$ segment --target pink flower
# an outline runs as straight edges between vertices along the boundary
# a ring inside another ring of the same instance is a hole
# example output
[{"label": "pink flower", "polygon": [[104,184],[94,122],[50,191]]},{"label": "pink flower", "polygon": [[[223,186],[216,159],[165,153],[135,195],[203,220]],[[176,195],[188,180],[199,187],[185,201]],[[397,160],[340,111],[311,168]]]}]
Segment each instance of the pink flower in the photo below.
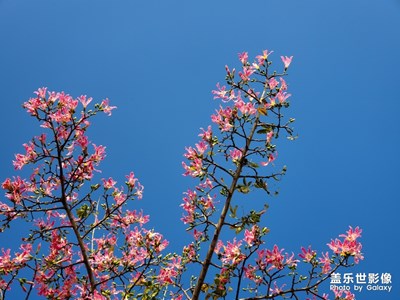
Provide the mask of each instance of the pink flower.
[{"label": "pink flower", "polygon": [[75,110],[78,104],[78,100],[73,99],[69,94],[66,94],[63,92],[57,94],[57,97],[59,101],[58,106],[62,108],[64,108],[69,111],[71,110]]},{"label": "pink flower", "polygon": [[46,134],[42,133],[44,134],[42,134],[36,138],[41,142],[41,144],[45,144],[46,142]]},{"label": "pink flower", "polygon": [[272,90],[280,83],[274,78],[276,77],[272,77],[269,81],[268,79],[268,84],[270,89]]},{"label": "pink flower", "polygon": [[306,249],[303,247],[301,247],[302,253],[299,254],[300,257],[304,259],[304,261],[309,262],[315,258],[316,254],[316,252],[314,250],[313,251],[309,245],[308,249]]},{"label": "pink flower", "polygon": [[143,196],[144,186],[142,185],[138,182],[136,188],[136,192],[135,194],[136,196],[139,200],[142,199]]},{"label": "pink flower", "polygon": [[230,155],[232,159],[233,162],[235,163],[240,162],[238,161],[242,158],[243,154],[242,150],[236,149],[232,150],[230,150]]},{"label": "pink flower", "polygon": [[239,99],[235,102],[235,107],[238,108],[243,115],[252,115],[256,114],[257,111],[251,102],[249,102],[245,103],[241,98],[237,98]]},{"label": "pink flower", "polygon": [[77,144],[83,149],[87,148],[89,140],[88,142],[88,140],[87,136],[81,135],[83,136],[79,136],[76,140],[76,144]]},{"label": "pink flower", "polygon": [[263,50],[263,54],[261,55],[256,56],[257,61],[258,59],[258,64],[261,65],[263,65],[266,60],[267,60],[269,55],[273,53],[273,51],[268,52],[268,50]]},{"label": "pink flower", "polygon": [[6,190],[11,191],[13,189],[13,185],[10,178],[7,178],[2,184],[2,188]]},{"label": "pink flower", "polygon": [[258,285],[262,283],[262,279],[261,276],[257,275],[256,273],[258,269],[255,267],[251,265],[246,266],[248,267],[244,267],[245,275],[245,277],[251,280]]},{"label": "pink flower", "polygon": [[15,157],[15,161],[13,161],[14,168],[17,170],[17,169],[21,170],[23,167],[25,165],[29,163],[29,158],[27,156],[20,154],[16,154]]},{"label": "pink flower", "polygon": [[47,99],[48,104],[52,104],[59,99],[59,98],[61,94],[62,93],[57,93],[53,91],[52,92],[48,92],[48,101]]},{"label": "pink flower", "polygon": [[132,224],[137,223],[141,226],[147,223],[150,219],[148,215],[143,215],[143,212],[137,213],[136,210],[132,211],[127,210],[124,217],[120,218],[120,220],[123,224],[128,225]]},{"label": "pink flower", "polygon": [[91,159],[93,162],[97,162],[97,163],[101,161],[105,158],[106,154],[105,153],[105,147],[101,145],[97,146],[98,145],[94,144],[93,145],[95,152],[91,157]]},{"label": "pink flower", "polygon": [[261,162],[260,164],[263,166],[267,166],[267,165],[275,160],[277,155],[274,156],[271,152],[268,156],[268,161],[266,162]]},{"label": "pink flower", "polygon": [[219,244],[220,248],[223,248],[221,260],[223,264],[230,265],[236,265],[242,261],[245,257],[245,256],[241,251],[240,247],[242,242],[240,241],[236,241],[235,237],[232,242],[228,241],[227,245]]},{"label": "pink flower", "polygon": [[193,177],[202,177],[205,173],[203,169],[203,167],[202,160],[198,158],[194,158],[196,159],[192,160],[189,166],[184,162],[182,162],[182,165],[186,172],[185,171],[184,176],[190,175]]},{"label": "pink flower", "polygon": [[223,132],[227,132],[231,130],[233,127],[233,126],[229,120],[228,119],[224,119],[224,122],[222,122],[220,130]]},{"label": "pink flower", "polygon": [[134,177],[134,173],[133,172],[129,172],[131,173],[125,177],[129,180],[125,183],[127,184],[129,188],[133,189],[135,186],[135,184],[138,179]]},{"label": "pink flower", "polygon": [[26,153],[25,155],[21,154],[16,154],[15,157],[16,160],[12,162],[15,168],[16,169],[22,169],[24,165],[34,161],[37,156],[37,154],[35,150],[35,145],[31,142],[29,142],[29,144],[24,143],[23,145],[26,151]]},{"label": "pink flower", "polygon": [[203,231],[199,231],[195,229],[194,228],[193,235],[195,240],[198,241],[203,235]]},{"label": "pink flower", "polygon": [[330,240],[332,241],[328,244],[327,244],[330,249],[336,254],[340,254],[341,253],[342,243],[340,240],[336,239],[334,240]]},{"label": "pink flower", "polygon": [[188,261],[192,261],[195,258],[196,252],[195,248],[193,243],[183,247],[183,252],[186,257]]},{"label": "pink flower", "polygon": [[194,160],[198,158],[202,158],[203,155],[206,150],[207,150],[208,146],[203,140],[196,144],[196,149],[195,149],[191,147],[185,148],[186,149],[186,153],[184,155],[187,159],[192,160]]},{"label": "pink flower", "polygon": [[198,143],[194,145],[196,146],[198,152],[200,155],[201,157],[208,148],[208,146],[203,140]]},{"label": "pink flower", "polygon": [[211,121],[219,125],[221,131],[229,131],[233,126],[231,123],[231,119],[233,118],[234,114],[234,112],[231,107],[228,107],[224,108],[220,107],[216,114],[211,115]]},{"label": "pink flower", "polygon": [[80,95],[82,96],[78,97],[79,102],[80,101],[84,108],[86,108],[90,103],[93,99],[94,98],[89,97],[91,98],[87,98],[87,96],[85,95]]},{"label": "pink flower", "polygon": [[38,114],[38,110],[40,111],[44,111],[49,104],[51,103],[51,99],[46,100],[46,96],[47,88],[39,88],[38,91],[33,92],[38,96],[36,98],[32,98],[23,104],[23,106],[27,111],[29,113],[33,116],[37,116]]},{"label": "pink flower", "polygon": [[240,74],[239,75],[243,81],[247,82],[250,78],[250,76],[254,73],[254,69],[250,67],[243,67],[243,71],[238,73]]},{"label": "pink flower", "polygon": [[123,193],[123,190],[115,189],[112,195],[113,195],[115,201],[118,206],[122,205],[127,199],[127,195]]},{"label": "pink flower", "polygon": [[40,98],[44,98],[46,97],[47,87],[44,87],[40,88],[36,91],[34,93]]},{"label": "pink flower", "polygon": [[225,69],[227,73],[228,76],[230,77],[234,76],[235,70],[235,68],[231,71],[227,65],[225,65]]},{"label": "pink flower", "polygon": [[287,57],[289,56],[281,56],[282,62],[284,63],[285,71],[288,68],[291,63],[293,56]]},{"label": "pink flower", "polygon": [[252,67],[257,70],[261,69],[260,68],[260,67],[257,63],[253,62],[255,63],[252,63]]},{"label": "pink flower", "polygon": [[266,255],[266,260],[267,262],[272,264],[274,268],[281,269],[283,268],[283,263],[284,257],[282,254],[282,253],[284,249],[279,250],[278,246],[276,245],[274,245],[273,250],[267,250]]},{"label": "pink flower", "polygon": [[294,254],[293,252],[290,256],[287,252],[286,255],[285,265],[291,267],[296,267],[299,261],[300,260],[294,259]]},{"label": "pink flower", "polygon": [[109,106],[109,99],[107,98],[103,100],[100,105],[101,106],[101,110],[105,112],[104,113],[108,114],[109,116],[113,113],[111,111],[116,108],[118,107],[114,106]]},{"label": "pink flower", "polygon": [[346,238],[342,241],[338,239],[332,240],[328,245],[329,247],[335,254],[343,256],[353,256],[355,263],[357,263],[364,258],[361,252],[362,246],[356,239],[361,236],[361,230],[357,227],[354,231],[351,226],[346,235],[340,235],[340,237]]},{"label": "pink flower", "polygon": [[203,131],[198,136],[202,138],[204,140],[208,142],[210,142],[212,139],[212,130],[210,124],[207,129],[207,130],[202,129],[204,128],[199,128]]},{"label": "pink flower", "polygon": [[248,89],[247,92],[248,97],[250,101],[253,101],[254,99],[258,99],[257,98],[260,93],[261,92],[256,92],[252,89]]},{"label": "pink flower", "polygon": [[259,230],[257,225],[253,225],[252,229],[250,231],[247,229],[245,230],[244,237],[245,235],[244,239],[249,246],[253,246],[254,243],[257,238],[257,236],[258,230]]},{"label": "pink flower", "polygon": [[181,261],[181,257],[173,257],[172,260],[165,268],[161,268],[158,278],[161,284],[173,284],[173,279],[177,277],[180,272],[182,268]]},{"label": "pink flower", "polygon": [[[355,300],[355,295],[350,292],[351,291],[346,291],[334,289],[333,292],[334,290],[335,298],[337,298],[335,297],[345,300]],[[343,292],[345,295],[344,299],[343,296]]]},{"label": "pink flower", "polygon": [[340,237],[344,237],[346,240],[350,241],[354,241],[358,238],[361,237],[362,230],[358,227],[357,227],[353,230],[354,229],[350,226],[349,225],[349,229],[346,233],[348,234],[346,235],[342,234],[338,236]]},{"label": "pink flower", "polygon": [[209,195],[205,196],[207,197],[201,197],[199,200],[199,204],[203,206],[205,210],[212,209],[213,211],[215,207],[214,204],[214,198]]},{"label": "pink flower", "polygon": [[222,88],[218,82],[216,86],[217,86],[218,90],[212,90],[212,94],[215,95],[214,98],[215,99],[219,99],[217,98],[223,99],[221,100],[225,102],[229,101],[229,97],[227,96],[226,95],[228,91],[226,90],[226,86],[222,86]]},{"label": "pink flower", "polygon": [[103,178],[102,180],[103,182],[104,189],[109,189],[114,188],[114,187],[117,182],[115,181],[110,177],[108,180],[107,178],[107,180]]},{"label": "pink flower", "polygon": [[203,182],[199,184],[199,187],[202,189],[208,189],[206,188],[212,189],[213,185],[213,183],[209,178],[205,178],[207,179]]},{"label": "pink flower", "polygon": [[355,295],[353,294],[349,291],[344,291],[345,295],[345,300],[355,300]]},{"label": "pink flower", "polygon": [[244,53],[240,53],[238,54],[239,58],[239,59],[244,66],[247,62],[248,58],[248,53],[246,52],[242,52]]},{"label": "pink flower", "polygon": [[281,85],[280,90],[283,91],[287,90],[287,85],[285,80],[281,77],[280,79],[281,83]]},{"label": "pink flower", "polygon": [[273,138],[274,134],[274,132],[273,131],[269,131],[267,134],[267,138],[266,141],[268,145],[270,143],[272,138]]},{"label": "pink flower", "polygon": [[323,274],[327,274],[331,269],[331,260],[329,256],[328,252],[324,253],[323,253],[321,258],[319,258],[319,262],[324,265],[322,267],[322,272]]},{"label": "pink flower", "polygon": [[67,106],[62,106],[54,112],[49,115],[51,120],[58,123],[65,123],[69,122],[72,118],[71,111],[69,107]]},{"label": "pink flower", "polygon": [[283,103],[287,100],[285,99],[287,99],[292,95],[285,92],[281,92],[283,91],[281,90],[277,93],[276,97],[281,105]]},{"label": "pink flower", "polygon": [[160,281],[161,285],[169,284],[173,284],[173,278],[177,276],[178,273],[174,270],[171,268],[161,268],[160,272],[158,276],[158,280]]},{"label": "pink flower", "polygon": [[11,181],[8,177],[2,184],[2,188],[7,190],[6,197],[11,201],[16,204],[20,204],[25,195],[25,194],[30,188],[30,184],[24,180],[17,176],[17,178],[14,178],[14,181]]},{"label": "pink flower", "polygon": [[[271,250],[267,249],[263,249],[258,251],[258,256],[256,260],[258,266],[261,270],[265,270],[268,265],[270,265],[268,269],[267,270],[268,272],[274,269],[275,268],[281,271],[284,267],[284,261],[285,257],[282,253],[284,249],[279,249],[277,245],[274,245],[273,249]],[[291,263],[294,263],[292,259],[290,257]]]},{"label": "pink flower", "polygon": [[12,271],[15,267],[15,266],[11,258],[11,249],[7,249],[6,252],[2,247],[2,254],[4,255],[0,255],[0,270],[4,273],[6,274]]},{"label": "pink flower", "polygon": [[273,294],[271,296],[275,295],[279,295],[283,290],[283,289],[286,285],[287,284],[283,284],[280,288],[277,284],[275,280],[274,283],[274,287],[269,289],[271,290],[269,291]]},{"label": "pink flower", "polygon": [[13,260],[15,264],[20,265],[25,263],[31,258],[32,244],[22,244],[19,248],[23,251],[15,254],[15,258]]},{"label": "pink flower", "polygon": [[153,231],[149,231],[144,229],[145,233],[146,231],[146,237],[145,235],[146,241],[145,240],[146,244],[148,246],[154,247],[154,249],[156,252],[160,252],[166,248],[168,244],[168,241],[164,239],[163,241],[163,236],[159,233]]},{"label": "pink flower", "polygon": [[197,193],[196,192],[189,189],[187,189],[189,190],[183,194],[187,195],[187,196],[183,198],[183,202],[180,206],[184,209],[186,213],[181,220],[185,224],[192,223],[194,220],[194,216],[196,208]]},{"label": "pink flower", "polygon": [[268,98],[270,102],[265,104],[265,108],[268,109],[273,108],[276,104],[275,97],[270,97]]}]

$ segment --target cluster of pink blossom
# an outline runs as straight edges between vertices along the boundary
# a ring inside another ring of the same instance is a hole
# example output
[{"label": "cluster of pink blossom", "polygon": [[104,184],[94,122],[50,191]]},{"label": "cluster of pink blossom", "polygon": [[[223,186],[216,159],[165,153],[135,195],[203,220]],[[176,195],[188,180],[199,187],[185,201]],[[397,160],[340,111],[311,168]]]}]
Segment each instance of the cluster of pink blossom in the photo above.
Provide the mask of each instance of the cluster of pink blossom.
[{"label": "cluster of pink blossom", "polygon": [[[181,219],[184,224],[193,224],[198,217],[199,219],[199,215],[196,211],[196,209],[200,209],[204,215],[210,215],[214,212],[215,208],[214,198],[207,191],[213,188],[212,181],[208,178],[203,182],[198,185],[200,186],[196,186],[196,190],[192,190],[188,189],[189,190],[183,194],[187,195],[183,198],[183,202],[180,206],[184,209],[185,213]],[[199,196],[197,192],[202,193]]]},{"label": "cluster of pink blossom", "polygon": [[[22,179],[18,176],[12,180],[8,177],[2,184],[2,188],[7,191],[6,192],[6,197],[12,202],[16,205],[19,205],[24,198],[25,198],[26,193],[32,190],[32,185],[28,182],[26,180]],[[2,204],[2,205],[7,206],[7,204],[3,203]]]},{"label": "cluster of pink blossom", "polygon": [[216,114],[213,114],[211,117],[212,122],[218,124],[222,132],[230,131],[233,127],[233,119],[235,116],[235,111],[229,106],[225,108],[220,107],[220,109],[216,110]]},{"label": "cluster of pink blossom", "polygon": [[189,175],[193,177],[202,177],[205,173],[203,167],[203,162],[202,160],[204,152],[207,150],[208,146],[204,141],[202,141],[197,144],[196,145],[196,149],[191,148],[193,147],[185,148],[187,152],[183,155],[191,162],[189,166],[184,162],[182,162],[182,165],[186,171],[184,176]]},{"label": "cluster of pink blossom", "polygon": [[[335,290],[334,289],[335,299],[348,300],[354,300],[356,299],[354,294],[349,291]],[[328,299],[327,297],[326,299]]]},{"label": "cluster of pink blossom", "polygon": [[257,111],[255,107],[252,102],[245,102],[241,97],[239,92],[236,102],[235,100],[235,106],[242,114],[243,115],[254,115],[258,112]]},{"label": "cluster of pink blossom", "polygon": [[[15,252],[13,259],[11,256],[11,249],[4,250],[2,247],[2,254],[0,257],[0,274],[7,274],[15,272],[24,267],[26,263],[30,260],[31,256],[32,246],[30,243],[20,245],[21,252]],[[6,289],[7,285],[6,281],[0,277],[0,290]]]},{"label": "cluster of pink blossom", "polygon": [[356,263],[357,263],[364,258],[361,252],[362,245],[357,239],[361,236],[362,230],[357,226],[354,230],[351,226],[350,229],[346,233],[339,236],[345,239],[342,241],[338,239],[332,240],[328,245],[331,250],[336,254],[342,256],[353,256]]},{"label": "cluster of pink blossom", "polygon": [[230,150],[230,156],[231,158],[234,163],[238,163],[242,157],[243,155],[243,154],[242,150],[238,149],[233,149],[235,150]]},{"label": "cluster of pink blossom", "polygon": [[[50,134],[40,134],[24,145],[25,153],[16,155],[13,164],[17,171],[28,165],[35,165],[28,181],[19,177],[7,178],[2,184],[8,201],[0,203],[0,229],[6,229],[15,219],[24,219],[33,224],[17,252],[2,248],[0,256],[0,298],[4,299],[14,282],[18,280],[28,299],[33,289],[41,296],[51,299],[107,300],[112,299],[156,299],[160,296],[178,300],[198,300],[203,293],[206,299],[227,298],[229,293],[236,293],[235,299],[272,299],[287,295],[298,299],[297,294],[304,293],[313,299],[328,299],[328,295],[319,293],[317,287],[340,267],[347,267],[363,259],[360,241],[361,229],[352,227],[343,235],[327,244],[331,251],[318,256],[314,249],[301,247],[298,260],[294,253],[289,254],[277,245],[266,247],[263,239],[269,231],[262,223],[261,217],[267,212],[268,204],[254,201],[249,205],[242,205],[236,193],[247,194],[254,189],[261,189],[270,194],[269,181],[278,179],[285,174],[286,168],[275,172],[276,146],[272,143],[283,132],[293,138],[292,119],[285,120],[281,111],[289,106],[288,85],[284,79],[293,57],[281,56],[283,72],[271,71],[270,51],[265,50],[250,63],[248,52],[239,53],[241,69],[235,78],[235,70],[225,66],[227,87],[219,84],[212,94],[223,102],[210,119],[217,128],[201,128],[200,141],[193,147],[187,147],[184,156],[188,162],[181,162],[187,176],[197,178],[199,184],[185,192],[181,206],[184,211],[181,219],[192,233],[192,241],[183,247],[181,255],[175,253],[163,254],[169,243],[160,233],[144,228],[150,217],[142,212],[126,208],[128,201],[142,198],[144,189],[133,172],[125,176],[125,185],[119,187],[113,177],[101,178],[100,183],[93,183],[98,166],[106,157],[105,147],[91,142],[86,134],[90,118],[100,112],[110,115],[115,108],[106,98],[92,109],[88,107],[93,99],[84,95],[74,98],[63,92],[48,92],[46,88],[41,88],[23,106]],[[354,295],[349,292],[334,291],[336,299],[354,300]],[[307,275],[299,274],[308,267]]]},{"label": "cluster of pink blossom", "polygon": [[224,265],[232,266],[234,267],[238,265],[245,257],[241,250],[242,240],[236,241],[236,237],[232,242],[228,241],[225,246],[224,243],[220,240],[219,240],[216,247],[214,251],[219,257],[222,257],[220,259]]},{"label": "cluster of pink blossom", "polygon": [[[109,115],[116,106],[110,106],[108,98],[88,110],[92,98],[81,96],[75,99],[66,93],[48,92],[46,88],[42,88],[35,92],[36,96],[23,104],[28,113],[42,123],[41,127],[50,130],[50,137],[43,133],[23,145],[27,153],[15,155],[14,167],[18,170],[29,164],[36,165],[28,181],[19,177],[7,178],[2,185],[9,203],[0,202],[0,224],[4,230],[15,219],[22,218],[32,221],[34,225],[20,246],[22,251],[11,256],[11,249],[3,249],[0,258],[0,294],[3,298],[22,269],[26,269],[23,274],[29,276],[28,270],[32,270],[31,279],[19,278],[23,290],[29,294],[34,286],[39,295],[53,299],[107,299],[131,293],[133,288],[144,282],[152,282],[155,290],[164,281],[153,281],[158,272],[150,266],[162,264],[160,254],[168,244],[161,234],[143,227],[149,220],[149,216],[135,210],[124,210],[123,206],[131,199],[142,199],[143,187],[132,172],[126,176],[126,189],[117,186],[114,178],[102,179],[102,184],[92,184],[88,190],[83,183],[92,181],[94,172],[106,155],[104,146],[91,143],[86,135],[86,131],[90,124],[89,119],[101,111]],[[102,186],[103,194],[96,197],[93,194]],[[126,274],[131,274],[131,279],[126,286]],[[83,108],[80,114],[76,113],[80,102]],[[149,291],[144,292],[150,294],[155,291]]]},{"label": "cluster of pink blossom", "polygon": [[174,284],[176,278],[180,273],[182,268],[181,257],[174,257],[168,262],[166,267],[161,268],[158,278],[161,284]]},{"label": "cluster of pink blossom", "polygon": [[[349,257],[353,257],[356,263],[362,258],[361,245],[356,241],[358,230],[350,229],[343,242],[337,239],[328,245],[334,253],[330,255],[327,251],[319,257],[314,249],[302,247],[299,256],[303,263],[311,267],[309,285],[297,287],[305,278],[300,276],[298,282],[293,278],[293,284],[278,284],[285,270],[296,271],[301,261],[292,254],[285,253],[276,244],[271,248],[263,248],[262,238],[269,230],[259,227],[260,217],[266,210],[253,210],[238,217],[237,206],[232,204],[234,192],[249,193],[252,187],[268,190],[267,179],[280,177],[284,172],[263,176],[257,166],[267,166],[276,160],[277,154],[276,147],[271,141],[283,130],[290,136],[293,132],[289,125],[293,120],[285,123],[282,119],[281,109],[288,107],[289,94],[287,82],[283,79],[294,57],[282,56],[283,73],[269,72],[270,64],[269,57],[273,51],[264,50],[262,54],[257,56],[255,61],[251,63],[247,52],[239,53],[239,59],[243,67],[238,73],[238,80],[234,79],[236,70],[225,66],[228,86],[217,83],[216,89],[212,91],[214,99],[220,99],[223,103],[211,117],[211,121],[218,126],[219,134],[210,126],[199,134],[202,140],[193,148],[187,146],[185,156],[191,164],[182,163],[187,175],[211,182],[209,189],[201,189],[198,185],[195,190],[188,189],[181,205],[185,212],[182,220],[194,233],[195,241],[184,248],[182,261],[186,269],[189,263],[200,264],[202,271],[198,280],[193,286],[193,298],[197,299],[202,292],[208,297],[223,297],[227,295],[231,281],[244,275],[254,286],[248,283],[248,290],[259,295],[261,285],[266,285],[269,293],[266,297],[272,298],[290,294],[305,292],[315,298],[328,299],[328,294],[316,295],[312,289],[328,278],[332,272],[340,266],[347,266]],[[224,226],[234,229],[237,234],[244,231],[243,239],[234,238],[225,242],[218,237]],[[210,266],[217,271],[212,283],[208,283],[206,275]],[[203,258],[199,246],[211,239],[206,255]],[[210,195],[210,191],[218,191],[224,199],[216,201]],[[205,199],[213,199],[212,211],[205,208]],[[247,262],[253,254],[256,256],[254,264]],[[233,162],[236,168],[232,170],[230,165],[226,165],[227,161]],[[256,84],[260,84],[262,91],[256,92]],[[221,214],[214,219],[214,213],[220,210]],[[216,207],[216,203],[221,203],[222,207]],[[213,257],[214,252],[219,263]],[[243,279],[239,279],[239,286]],[[240,294],[237,290],[236,297]],[[277,118],[274,123],[273,117]]]},{"label": "cluster of pink blossom", "polygon": [[[263,249],[257,251],[256,265],[249,264],[245,268],[245,276],[250,280],[255,283],[254,291],[257,291],[257,286],[271,284],[271,281],[265,282],[265,275],[270,278],[275,276],[278,281],[280,272],[286,267],[292,270],[297,268],[300,261],[294,258],[293,254],[289,255],[288,253],[283,254],[283,249],[279,249],[276,244],[272,249]],[[301,251],[298,255],[304,262],[311,265],[313,270],[310,274],[311,278],[320,278],[318,282],[312,285],[316,286],[331,275],[339,266],[349,266],[347,259],[352,256],[357,264],[362,257],[360,245],[354,247],[353,251],[342,252],[328,243],[329,247],[333,252],[330,256],[328,252],[322,253],[322,257],[317,258],[317,253],[310,247],[307,248],[301,247]],[[351,226],[346,235],[340,235],[340,237],[344,237],[346,241],[339,243],[341,244],[351,240],[354,241],[361,236],[361,231],[358,227],[354,230]],[[271,289],[272,295],[277,296],[290,293],[294,291],[294,287],[283,289],[284,285],[277,289],[276,281],[274,281],[275,288]],[[353,300],[355,296],[350,292],[345,290],[345,298],[339,299]],[[343,291],[335,291],[335,300],[343,295]],[[320,275],[314,271],[318,265],[321,269]],[[328,299],[328,294],[323,294],[320,299]],[[317,299],[315,294],[312,299]],[[335,243],[339,244],[338,238]],[[303,277],[305,280],[307,277]]]}]

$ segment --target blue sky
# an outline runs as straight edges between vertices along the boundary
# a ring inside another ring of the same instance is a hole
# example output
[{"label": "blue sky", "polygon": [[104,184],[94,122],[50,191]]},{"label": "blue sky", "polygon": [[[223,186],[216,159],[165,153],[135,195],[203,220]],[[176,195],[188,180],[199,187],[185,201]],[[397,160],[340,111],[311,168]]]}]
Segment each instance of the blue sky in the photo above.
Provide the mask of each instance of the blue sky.
[{"label": "blue sky", "polygon": [[[279,151],[279,162],[288,166],[288,173],[279,185],[280,196],[268,199],[271,207],[266,224],[272,230],[267,240],[291,251],[310,244],[320,251],[325,250],[325,244],[352,225],[362,227],[365,260],[351,272],[392,273],[394,288],[390,294],[376,292],[362,293],[361,299],[397,299],[400,274],[398,270],[399,224],[398,171],[400,167],[399,102],[400,4],[398,0],[376,1],[369,0],[305,1],[160,1],[44,1],[1,0],[0,5],[0,99],[1,107],[0,130],[3,137],[0,154],[0,179],[16,174],[11,163],[14,153],[22,151],[22,144],[41,131],[20,106],[38,87],[47,86],[50,90],[63,91],[75,96],[86,94],[100,101],[107,96],[117,108],[111,118],[99,117],[91,129],[90,137],[93,142],[107,146],[107,158],[103,165],[103,175],[123,178],[132,169],[145,186],[144,198],[140,204],[151,217],[153,226],[164,233],[173,243],[175,237],[183,234],[184,227],[179,221],[182,194],[193,182],[181,176],[184,147],[197,141],[198,129],[210,123],[210,115],[219,104],[212,99],[211,91],[217,82],[224,82],[224,65],[237,66],[237,52],[248,51],[252,58],[264,49],[274,50],[273,60],[278,64],[280,55],[294,55],[287,80],[292,95],[289,115],[296,118],[295,128],[300,138],[292,143],[284,143]],[[7,247],[7,243],[0,237],[0,247]]]}]

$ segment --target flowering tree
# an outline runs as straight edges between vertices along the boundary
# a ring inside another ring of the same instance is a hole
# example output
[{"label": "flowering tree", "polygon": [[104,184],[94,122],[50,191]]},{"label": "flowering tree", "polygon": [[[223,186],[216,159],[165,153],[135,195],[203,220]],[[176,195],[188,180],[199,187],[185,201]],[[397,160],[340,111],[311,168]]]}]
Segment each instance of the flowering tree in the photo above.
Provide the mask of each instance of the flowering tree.
[{"label": "flowering tree", "polygon": [[[16,155],[13,163],[17,170],[32,164],[32,172],[28,180],[19,177],[7,178],[2,184],[7,199],[0,202],[0,223],[2,232],[27,222],[29,228],[18,250],[0,249],[0,300],[12,293],[11,289],[17,282],[26,294],[26,300],[35,293],[49,299],[254,299],[299,298],[303,294],[310,299],[328,299],[328,295],[319,291],[318,287],[341,267],[348,267],[362,259],[359,228],[351,229],[328,244],[330,251],[319,255],[310,247],[302,248],[298,255],[286,253],[276,245],[267,248],[264,239],[269,230],[261,224],[268,207],[265,201],[250,199],[250,204],[242,200],[250,194],[257,194],[256,189],[271,194],[271,181],[280,180],[287,168],[276,169],[274,162],[277,156],[276,141],[282,134],[293,140],[292,119],[285,119],[283,112],[289,105],[287,87],[285,79],[292,57],[282,57],[283,72],[271,71],[270,53],[266,50],[250,64],[247,52],[239,54],[241,69],[238,73],[226,67],[226,86],[218,85],[213,95],[223,102],[210,119],[216,125],[201,129],[200,140],[195,146],[186,148],[185,160],[182,164],[186,175],[198,179],[198,185],[184,193],[182,219],[193,236],[193,241],[184,247],[181,253],[164,253],[168,243],[161,234],[145,227],[150,218],[141,211],[131,209],[131,200],[142,199],[143,187],[131,171],[122,187],[111,177],[95,182],[94,173],[105,156],[105,147],[90,142],[86,134],[91,118],[102,111],[110,116],[114,108],[107,99],[89,109],[92,99],[82,95],[76,99],[64,93],[48,92],[46,88],[39,89],[23,106],[29,114],[39,121],[45,132],[23,145],[26,153]],[[335,299],[354,299],[354,294],[335,291]]]}]

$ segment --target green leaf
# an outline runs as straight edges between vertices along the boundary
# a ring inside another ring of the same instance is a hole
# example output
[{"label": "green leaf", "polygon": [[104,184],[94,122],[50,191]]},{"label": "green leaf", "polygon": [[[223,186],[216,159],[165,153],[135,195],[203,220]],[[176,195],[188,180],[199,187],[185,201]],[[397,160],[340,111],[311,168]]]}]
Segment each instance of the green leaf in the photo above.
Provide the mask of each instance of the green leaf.
[{"label": "green leaf", "polygon": [[227,196],[228,194],[228,190],[226,188],[222,188],[220,191],[220,194],[224,196]]},{"label": "green leaf", "polygon": [[236,234],[241,233],[239,232],[243,231],[244,227],[240,226],[236,227],[235,230]]},{"label": "green leaf", "polygon": [[259,129],[257,132],[257,134],[265,134],[269,131],[266,129]]},{"label": "green leaf", "polygon": [[260,166],[256,163],[248,161],[248,163],[247,163],[250,167],[254,168],[258,168]]},{"label": "green leaf", "polygon": [[235,218],[237,218],[237,210],[238,206],[237,205],[234,207],[233,208],[231,204],[229,208],[229,209],[231,213],[230,216],[230,217]]},{"label": "green leaf", "polygon": [[244,194],[246,194],[250,192],[250,188],[248,186],[238,185],[237,184],[236,188],[238,191]]},{"label": "green leaf", "polygon": [[256,188],[261,188],[265,189],[267,186],[266,182],[261,179],[257,178],[255,183],[254,186]]},{"label": "green leaf", "polygon": [[83,218],[87,217],[89,214],[89,206],[86,204],[83,205],[79,208],[77,210],[77,216],[82,219]]},{"label": "green leaf", "polygon": [[93,191],[97,190],[100,186],[100,184],[94,184],[96,185],[91,185],[91,187],[92,191]]}]

